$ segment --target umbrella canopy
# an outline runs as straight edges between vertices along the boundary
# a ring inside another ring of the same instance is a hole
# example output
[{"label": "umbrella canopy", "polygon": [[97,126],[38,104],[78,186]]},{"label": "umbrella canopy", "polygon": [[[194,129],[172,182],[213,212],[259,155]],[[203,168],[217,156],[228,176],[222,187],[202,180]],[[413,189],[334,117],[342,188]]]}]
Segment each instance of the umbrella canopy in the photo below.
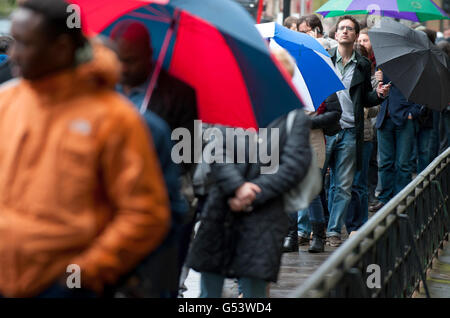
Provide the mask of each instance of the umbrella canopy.
[{"label": "umbrella canopy", "polygon": [[345,89],[336,72],[337,72],[328,53],[316,39],[306,34],[294,31],[284,27],[274,22],[255,25],[264,38],[270,39],[270,44],[273,48],[279,46],[285,49],[296,59],[297,69],[294,75],[293,82],[303,100],[305,108],[312,111],[316,111],[324,100],[329,96],[337,91]]},{"label": "umbrella canopy", "polygon": [[390,19],[383,18],[380,23],[380,28],[373,28],[369,31],[369,35],[378,65],[405,97],[411,101],[437,110],[441,110],[450,103],[450,60],[446,54],[433,45],[424,32],[413,30],[397,22]]},{"label": "umbrella canopy", "polygon": [[385,16],[394,18],[403,19],[419,22],[431,20],[438,20],[449,19],[448,15],[432,0],[330,0],[316,11],[325,17],[332,17],[345,15],[370,14]]},{"label": "umbrella canopy", "polygon": [[196,90],[197,100],[197,109],[200,119],[207,123],[246,128],[256,128],[265,126],[276,118],[302,106],[301,100],[286,73],[278,64],[254,26],[254,22],[247,12],[235,2],[226,0],[81,0],[69,0],[81,7],[81,14],[84,31],[88,34],[102,33],[108,35],[115,25],[122,20],[130,19],[139,21],[146,25],[151,34],[154,56],[169,73],[192,86]]}]

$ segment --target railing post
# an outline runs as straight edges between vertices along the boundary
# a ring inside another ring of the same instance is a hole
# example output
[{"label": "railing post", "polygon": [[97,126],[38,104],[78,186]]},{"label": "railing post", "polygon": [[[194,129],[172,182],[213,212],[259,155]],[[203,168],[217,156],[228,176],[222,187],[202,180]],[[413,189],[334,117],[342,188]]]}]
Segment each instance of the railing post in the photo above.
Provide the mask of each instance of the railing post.
[{"label": "railing post", "polygon": [[400,214],[398,215],[400,219],[406,221],[409,231],[410,235],[409,235],[411,243],[411,246],[415,256],[420,274],[423,283],[427,298],[431,298],[430,295],[428,288],[424,271],[422,269],[421,259],[419,253],[419,252],[414,236],[414,230],[409,217],[404,214]]}]

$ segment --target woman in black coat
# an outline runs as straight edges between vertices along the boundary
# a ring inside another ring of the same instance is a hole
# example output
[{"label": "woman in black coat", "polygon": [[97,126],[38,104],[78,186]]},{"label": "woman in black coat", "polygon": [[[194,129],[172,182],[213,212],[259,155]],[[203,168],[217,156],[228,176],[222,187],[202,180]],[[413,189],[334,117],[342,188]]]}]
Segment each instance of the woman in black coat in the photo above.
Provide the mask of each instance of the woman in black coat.
[{"label": "woman in black coat", "polygon": [[[277,172],[272,174],[261,174],[262,163],[253,164],[245,163],[238,164],[212,163],[212,175],[214,183],[201,216],[201,224],[192,244],[187,261],[188,266],[201,273],[201,297],[221,297],[224,278],[239,278],[245,297],[265,297],[267,282],[276,282],[280,265],[283,239],[287,232],[289,221],[283,205],[283,194],[301,182],[310,164],[311,154],[309,139],[310,121],[301,109],[298,109],[290,134],[286,130],[286,115],[276,120],[267,128],[279,128],[279,141],[274,145],[268,142],[270,149],[280,148],[280,162]],[[256,193],[250,207],[243,211],[232,211],[229,204],[239,193],[241,189],[249,184],[260,192]]]}]

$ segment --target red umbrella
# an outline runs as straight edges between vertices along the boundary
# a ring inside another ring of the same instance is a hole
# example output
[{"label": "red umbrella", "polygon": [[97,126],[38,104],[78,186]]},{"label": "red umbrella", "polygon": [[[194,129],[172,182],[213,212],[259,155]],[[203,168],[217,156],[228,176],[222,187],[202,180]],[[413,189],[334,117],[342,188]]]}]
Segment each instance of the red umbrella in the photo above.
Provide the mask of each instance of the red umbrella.
[{"label": "red umbrella", "polygon": [[[108,34],[115,24],[122,20],[129,19],[137,20],[146,24],[154,40],[156,34],[161,33],[159,45],[153,46],[160,49],[155,71],[157,77],[157,67],[165,67],[172,74],[195,88],[197,96],[197,108],[199,116],[204,122],[245,128],[265,126],[276,118],[302,105],[288,77],[271,55],[266,44],[257,31],[251,18],[238,4],[228,0],[105,0],[71,0],[72,3],[78,4],[81,8],[83,27],[87,34]],[[148,97],[151,96],[152,87],[150,87]]]}]

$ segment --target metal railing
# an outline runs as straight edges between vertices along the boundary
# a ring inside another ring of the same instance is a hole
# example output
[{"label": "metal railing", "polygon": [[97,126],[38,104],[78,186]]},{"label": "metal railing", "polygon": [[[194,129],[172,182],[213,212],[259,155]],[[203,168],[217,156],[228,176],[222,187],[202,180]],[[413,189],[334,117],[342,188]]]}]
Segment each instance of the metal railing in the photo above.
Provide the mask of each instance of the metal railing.
[{"label": "metal railing", "polygon": [[[448,236],[450,225],[449,210],[450,212],[450,147],[437,158],[407,186],[393,198],[339,248],[315,271],[309,279],[292,293],[291,297],[411,297],[422,281],[428,298],[429,294],[426,282],[426,271],[431,267],[432,259],[436,256],[444,241]],[[379,285],[376,284],[376,271],[374,267],[379,269]]]}]

